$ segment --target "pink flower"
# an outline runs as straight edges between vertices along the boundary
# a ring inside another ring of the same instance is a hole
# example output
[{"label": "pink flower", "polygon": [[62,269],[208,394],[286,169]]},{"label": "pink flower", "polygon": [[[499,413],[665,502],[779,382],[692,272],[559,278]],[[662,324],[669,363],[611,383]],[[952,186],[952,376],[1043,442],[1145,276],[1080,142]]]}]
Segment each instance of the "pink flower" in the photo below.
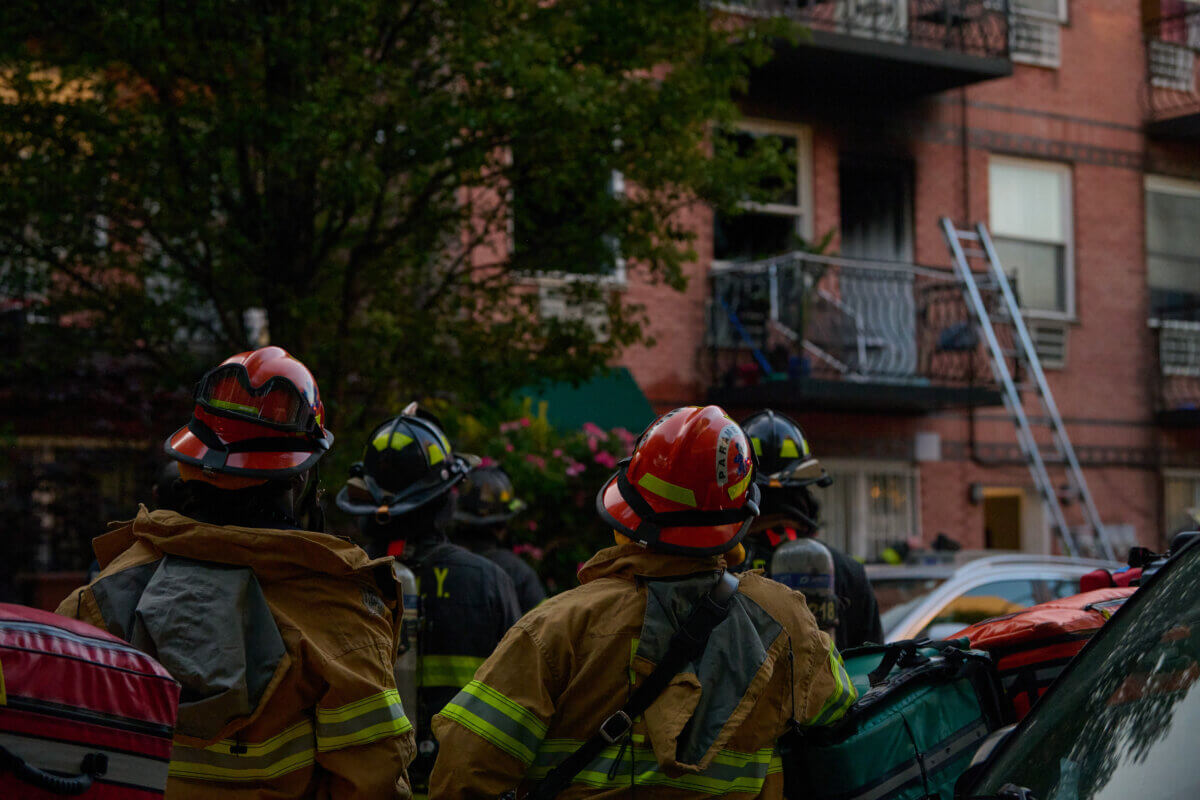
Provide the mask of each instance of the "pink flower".
[{"label": "pink flower", "polygon": [[599,438],[607,438],[607,434],[603,429],[591,422],[583,423],[582,429],[587,435]]},{"label": "pink flower", "polygon": [[528,428],[531,424],[531,420],[527,417],[522,417],[519,421],[520,427]]},{"label": "pink flower", "polygon": [[557,448],[552,451],[552,457],[557,458],[562,458],[564,454],[562,448]]},{"label": "pink flower", "polygon": [[615,468],[617,464],[617,458],[613,455],[605,451],[600,451],[595,454],[594,458],[594,462],[609,469]]},{"label": "pink flower", "polygon": [[593,452],[597,451],[598,445],[598,440],[593,437],[588,437],[587,442],[589,449]]},{"label": "pink flower", "polygon": [[582,474],[586,471],[586,465],[576,461],[572,461],[566,468],[566,475],[570,477],[575,477]]},{"label": "pink flower", "polygon": [[493,466],[498,463],[489,456],[483,456],[480,460],[480,467],[488,467]]},{"label": "pink flower", "polygon": [[528,543],[514,545],[511,551],[515,554],[528,556],[533,559],[539,561],[544,560],[544,549]]},{"label": "pink flower", "polygon": [[636,436],[631,432],[623,427],[613,428],[612,433],[616,435],[621,441],[627,444],[633,444],[636,440]]},{"label": "pink flower", "polygon": [[538,528],[538,523],[534,520],[530,520],[527,524],[527,528],[531,531],[536,531]]},{"label": "pink flower", "polygon": [[506,442],[504,446],[506,452],[510,453],[514,451],[514,447],[512,443]]},{"label": "pink flower", "polygon": [[546,460],[541,456],[533,454],[526,454],[524,458],[528,462],[543,470],[546,468]]},{"label": "pink flower", "polygon": [[506,433],[517,429],[522,426],[520,421],[512,421],[508,422],[500,423],[499,429],[501,433]]}]

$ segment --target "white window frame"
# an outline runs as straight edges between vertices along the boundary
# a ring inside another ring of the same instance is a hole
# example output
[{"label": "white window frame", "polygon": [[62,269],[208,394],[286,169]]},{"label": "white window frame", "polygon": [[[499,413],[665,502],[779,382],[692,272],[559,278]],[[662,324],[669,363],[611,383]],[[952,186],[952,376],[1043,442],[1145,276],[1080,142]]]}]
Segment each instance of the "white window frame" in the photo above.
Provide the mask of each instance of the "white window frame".
[{"label": "white window frame", "polygon": [[[989,181],[988,192],[989,214],[988,225],[993,237],[1016,238],[1007,234],[994,232],[991,217],[991,196],[990,167],[994,162],[1055,172],[1059,175],[1064,190],[1061,199],[1062,206],[1061,211],[1066,227],[1062,244],[1064,248],[1064,311],[1022,308],[1022,314],[1027,318],[1077,322],[1076,311],[1075,259],[1073,203],[1073,171],[1071,165],[1062,162],[989,154]],[[1061,244],[1047,241],[1044,244]],[[1035,239],[1026,239],[1032,242],[1039,241]]]},{"label": "white window frame", "polygon": [[[907,461],[862,459],[821,459],[825,468],[839,480],[848,482],[847,493],[848,506],[847,510],[845,551],[852,557],[870,557],[872,540],[867,527],[869,501],[868,474],[885,474],[910,480],[912,491],[912,535],[920,537],[922,529],[921,488],[920,469]],[[824,501],[818,488],[814,493],[819,502]]]},{"label": "white window frame", "polygon": [[[795,137],[797,141],[796,204],[760,203],[745,201],[738,205],[748,211],[798,217],[800,221],[799,234],[807,240],[813,239],[813,164],[812,129],[808,125],[761,118],[744,118],[735,125],[737,129],[753,133]],[[710,263],[713,268],[728,267],[735,262],[714,257]],[[715,228],[715,212],[713,222]]]},{"label": "white window frame", "polygon": [[[1169,526],[1172,521],[1170,517],[1171,510],[1167,508],[1167,482],[1173,480],[1182,480],[1200,482],[1200,470],[1176,469],[1162,469],[1162,490],[1159,497],[1160,509],[1164,526]],[[1165,536],[1171,532],[1165,529],[1159,533]]]},{"label": "white window frame", "polygon": [[[1144,195],[1152,192],[1200,198],[1200,181],[1194,181],[1167,176],[1146,174],[1144,178]],[[1143,244],[1143,253],[1146,259],[1147,279],[1147,290],[1149,287],[1148,263],[1149,259],[1149,245],[1148,234]],[[1157,326],[1162,322],[1154,317],[1150,317],[1149,322],[1151,327]],[[1145,208],[1145,196],[1143,205]]]}]

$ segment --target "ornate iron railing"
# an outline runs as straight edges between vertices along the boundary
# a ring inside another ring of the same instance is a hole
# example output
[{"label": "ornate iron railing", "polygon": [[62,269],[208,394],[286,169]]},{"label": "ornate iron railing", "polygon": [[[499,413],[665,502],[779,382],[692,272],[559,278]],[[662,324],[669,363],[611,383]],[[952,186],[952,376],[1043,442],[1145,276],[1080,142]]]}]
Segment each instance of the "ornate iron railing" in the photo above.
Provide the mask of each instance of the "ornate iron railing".
[{"label": "ornate iron railing", "polygon": [[1008,0],[808,0],[726,0],[712,5],[727,12],[755,16],[786,16],[812,29],[927,48],[952,51],[984,57],[1007,58],[1009,51]]},{"label": "ornate iron railing", "polygon": [[[920,386],[991,387],[995,385],[987,354],[976,332],[959,283],[951,270],[888,262],[879,262],[797,253],[761,261],[714,268],[708,334],[712,385],[729,387],[771,380],[813,378]],[[1000,317],[998,298],[986,297],[1001,342],[1013,343],[1011,326]]]},{"label": "ornate iron railing", "polygon": [[1190,8],[1149,21],[1144,28],[1146,45],[1147,75],[1145,91],[1148,118],[1152,123],[1180,116],[1200,113],[1200,57],[1200,6],[1190,6]]}]

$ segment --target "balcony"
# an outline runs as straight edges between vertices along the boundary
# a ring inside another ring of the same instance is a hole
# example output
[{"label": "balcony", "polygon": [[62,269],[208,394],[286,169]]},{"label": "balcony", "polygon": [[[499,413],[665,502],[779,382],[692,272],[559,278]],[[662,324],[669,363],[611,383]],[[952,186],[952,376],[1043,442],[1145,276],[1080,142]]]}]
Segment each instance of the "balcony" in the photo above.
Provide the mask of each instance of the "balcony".
[{"label": "balcony", "polygon": [[[878,262],[795,253],[762,261],[714,268],[707,342],[711,380],[708,400],[728,407],[871,412],[917,415],[945,409],[1002,405],[1002,398],[992,376],[986,353],[973,327],[960,285],[951,271],[892,262]],[[1000,340],[1012,342],[1010,326],[996,323]]]},{"label": "balcony", "polygon": [[767,95],[788,100],[789,104],[850,105],[864,101],[901,101],[1011,74],[1007,0],[739,0],[715,3],[716,7],[730,14],[761,17],[785,16],[803,25],[810,32],[796,45],[781,45],[774,59],[752,78],[751,95]]},{"label": "balcony", "polygon": [[1198,54],[1200,50],[1200,6],[1189,5],[1180,10],[1150,19],[1145,26],[1147,68],[1146,103],[1146,129],[1148,134],[1164,138],[1185,139],[1200,139],[1200,94],[1197,90]]},{"label": "balcony", "polygon": [[1150,326],[1155,338],[1155,347],[1158,364],[1155,372],[1156,384],[1156,419],[1162,426],[1175,428],[1200,427],[1200,322],[1189,319],[1169,319],[1160,318],[1151,320]]}]

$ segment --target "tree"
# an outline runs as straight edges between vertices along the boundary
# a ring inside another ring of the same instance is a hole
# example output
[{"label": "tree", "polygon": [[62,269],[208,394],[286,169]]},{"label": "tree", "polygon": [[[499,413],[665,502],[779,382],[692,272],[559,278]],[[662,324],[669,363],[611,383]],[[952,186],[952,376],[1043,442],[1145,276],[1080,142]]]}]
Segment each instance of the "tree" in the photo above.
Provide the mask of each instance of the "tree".
[{"label": "tree", "polygon": [[186,386],[214,356],[244,350],[265,312],[271,340],[310,363],[343,430],[370,424],[366,417],[412,396],[444,393],[467,405],[486,403],[536,379],[579,380],[645,335],[639,310],[598,280],[564,280],[569,305],[604,308],[604,325],[541,316],[531,274],[605,271],[619,256],[631,271],[680,288],[693,239],[680,214],[695,202],[730,211],[785,165],[769,144],[745,154],[710,132],[738,115],[733,98],[754,66],[768,58],[777,23],[731,24],[696,0],[554,0],[264,0],[260,2],[128,0],[9,0],[0,37],[0,260],[4,294],[36,304],[40,318],[74,327],[73,348],[54,355],[68,361],[91,349],[138,354],[169,382]]}]

